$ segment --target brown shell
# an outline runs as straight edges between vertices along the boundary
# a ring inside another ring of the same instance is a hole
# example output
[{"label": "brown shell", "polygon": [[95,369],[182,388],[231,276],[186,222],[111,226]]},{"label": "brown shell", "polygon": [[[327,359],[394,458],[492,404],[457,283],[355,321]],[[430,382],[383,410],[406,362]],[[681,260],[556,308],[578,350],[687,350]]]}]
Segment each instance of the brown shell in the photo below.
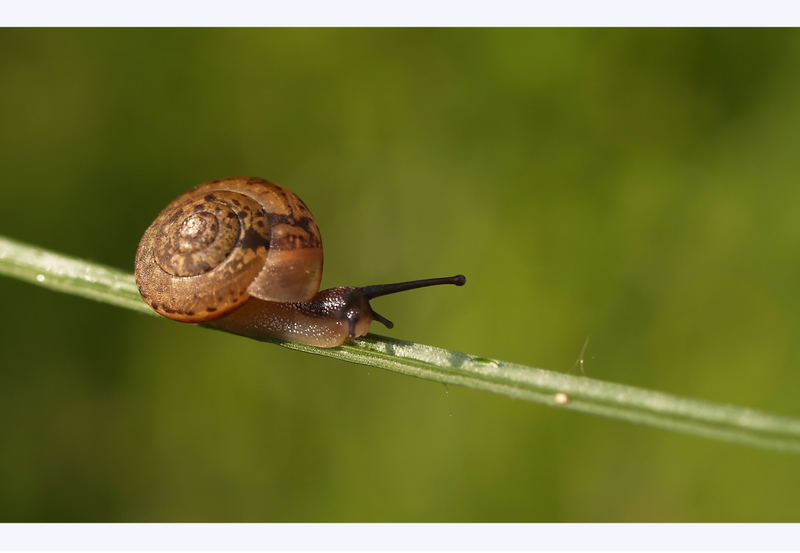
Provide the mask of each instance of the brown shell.
[{"label": "brown shell", "polygon": [[218,180],[202,184],[171,202],[143,234],[136,256],[135,275],[141,296],[158,312],[171,319],[188,322],[200,322],[219,318],[245,302],[251,296],[272,302],[296,302],[310,300],[318,290],[322,275],[323,253],[320,232],[307,206],[291,191],[263,179],[242,177]]}]

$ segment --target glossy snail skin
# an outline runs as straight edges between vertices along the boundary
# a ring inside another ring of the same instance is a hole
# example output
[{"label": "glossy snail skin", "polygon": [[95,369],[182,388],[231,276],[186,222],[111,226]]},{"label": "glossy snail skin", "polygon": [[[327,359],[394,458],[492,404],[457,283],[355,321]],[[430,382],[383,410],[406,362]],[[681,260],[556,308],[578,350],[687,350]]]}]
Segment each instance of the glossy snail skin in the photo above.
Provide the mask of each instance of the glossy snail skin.
[{"label": "glossy snail skin", "polygon": [[372,298],[415,288],[444,284],[464,285],[466,279],[463,275],[449,277],[362,287],[339,287],[321,291],[309,302],[284,303],[268,302],[252,298],[239,308],[210,324],[216,327],[238,334],[258,338],[267,336],[320,347],[334,347],[352,339],[366,335],[371,322],[376,319],[388,328],[393,328],[393,323],[373,310],[368,302]]},{"label": "glossy snail skin", "polygon": [[322,347],[333,347],[367,333],[371,322],[376,319],[391,329],[392,323],[372,310],[369,303],[371,298],[410,289],[441,284],[464,285],[463,275],[393,284],[362,287],[340,287],[318,292],[322,274],[323,253],[320,232],[307,206],[291,191],[263,179],[240,177],[217,180],[200,185],[170,203],[143,234],[136,256],[135,277],[142,297],[154,310],[166,317],[183,322],[210,322],[215,327],[254,338],[271,337]]},{"label": "glossy snail skin", "polygon": [[256,298],[252,298],[239,308],[210,323],[211,326],[237,334],[257,338],[270,337],[320,347],[335,347],[345,342],[348,338],[352,339],[366,334],[373,318],[369,309],[359,313],[352,336],[350,336],[350,324],[346,316],[338,317],[334,312],[315,309],[315,303],[287,303],[267,302]]}]

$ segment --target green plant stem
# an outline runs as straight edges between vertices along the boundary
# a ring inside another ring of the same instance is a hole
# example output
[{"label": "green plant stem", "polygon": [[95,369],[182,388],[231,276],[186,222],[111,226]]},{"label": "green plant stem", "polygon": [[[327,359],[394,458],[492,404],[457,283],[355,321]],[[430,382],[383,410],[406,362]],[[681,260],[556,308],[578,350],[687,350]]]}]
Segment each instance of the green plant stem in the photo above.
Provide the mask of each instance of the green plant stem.
[{"label": "green plant stem", "polygon": [[[467,354],[430,346],[369,334],[364,338],[336,348],[324,349],[271,339],[264,340],[288,348],[380,368],[441,383],[459,385],[547,405],[755,447],[800,453],[800,420],[765,413],[746,408],[691,399],[580,376],[575,376]],[[0,273],[55,290],[89,298],[152,315],[158,316],[140,299],[132,274],[55,253],[0,237]]]}]

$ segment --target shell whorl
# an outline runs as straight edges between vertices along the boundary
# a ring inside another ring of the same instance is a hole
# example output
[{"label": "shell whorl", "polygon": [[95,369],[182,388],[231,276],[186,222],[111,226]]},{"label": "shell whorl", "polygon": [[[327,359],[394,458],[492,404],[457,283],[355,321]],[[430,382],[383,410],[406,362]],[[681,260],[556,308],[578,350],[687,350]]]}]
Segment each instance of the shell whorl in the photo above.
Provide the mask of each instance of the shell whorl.
[{"label": "shell whorl", "polygon": [[291,191],[265,180],[253,178],[229,178],[202,184],[171,202],[159,215],[143,235],[137,252],[135,274],[141,295],[157,312],[169,318],[189,322],[201,322],[218,318],[242,304],[251,296],[267,301],[284,302],[308,301],[318,291],[322,273],[323,254],[319,229],[306,205]]}]

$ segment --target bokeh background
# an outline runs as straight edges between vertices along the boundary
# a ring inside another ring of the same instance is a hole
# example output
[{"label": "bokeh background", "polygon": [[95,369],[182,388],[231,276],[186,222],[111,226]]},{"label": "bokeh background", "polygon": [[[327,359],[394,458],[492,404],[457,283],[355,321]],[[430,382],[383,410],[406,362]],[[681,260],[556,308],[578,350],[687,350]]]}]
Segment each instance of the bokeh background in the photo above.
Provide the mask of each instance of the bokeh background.
[{"label": "bokeh background", "polygon": [[[468,286],[422,290],[379,300],[375,308],[396,321],[391,336],[575,374],[585,340],[584,367],[587,376],[784,414],[800,416],[800,154],[800,32],[792,30],[286,29],[8,29],[0,31],[1,235],[131,271],[139,236],[164,205],[197,183],[235,174],[265,177],[295,190],[311,208],[322,228],[326,257],[323,286],[360,285],[464,272]],[[797,521],[800,517],[798,457],[742,447],[554,409],[461,388],[449,387],[141,315],[2,278],[0,282],[0,519],[7,521]]]}]

